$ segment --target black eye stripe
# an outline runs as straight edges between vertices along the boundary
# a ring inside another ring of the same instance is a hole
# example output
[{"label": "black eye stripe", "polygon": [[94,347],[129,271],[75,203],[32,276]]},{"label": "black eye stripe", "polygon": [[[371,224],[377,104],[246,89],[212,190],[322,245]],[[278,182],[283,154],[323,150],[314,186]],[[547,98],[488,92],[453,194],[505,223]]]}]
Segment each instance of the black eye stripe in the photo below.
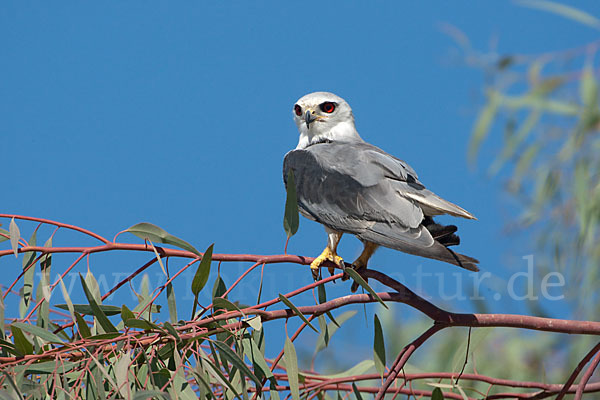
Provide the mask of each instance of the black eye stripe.
[{"label": "black eye stripe", "polygon": [[324,102],[319,105],[319,106],[321,110],[322,111],[326,113],[331,113],[336,110],[337,104],[338,103],[330,102]]}]

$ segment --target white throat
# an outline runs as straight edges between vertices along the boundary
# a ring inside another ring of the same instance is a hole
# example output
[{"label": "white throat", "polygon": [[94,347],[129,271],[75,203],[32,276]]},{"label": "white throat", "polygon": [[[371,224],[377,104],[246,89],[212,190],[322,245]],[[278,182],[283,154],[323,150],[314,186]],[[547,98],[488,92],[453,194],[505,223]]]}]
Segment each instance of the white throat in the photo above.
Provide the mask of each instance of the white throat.
[{"label": "white throat", "polygon": [[363,141],[356,129],[353,121],[350,120],[337,123],[336,125],[329,129],[325,130],[320,127],[318,121],[312,123],[309,130],[305,124],[299,125],[300,137],[296,149],[303,149],[310,145],[323,140],[339,141],[350,142]]}]

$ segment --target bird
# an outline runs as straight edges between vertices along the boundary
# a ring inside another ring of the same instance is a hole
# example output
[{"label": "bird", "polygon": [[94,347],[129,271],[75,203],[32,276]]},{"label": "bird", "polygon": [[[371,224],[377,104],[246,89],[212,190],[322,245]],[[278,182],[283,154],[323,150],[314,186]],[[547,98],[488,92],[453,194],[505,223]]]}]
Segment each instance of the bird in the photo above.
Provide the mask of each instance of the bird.
[{"label": "bird", "polygon": [[[368,261],[377,249],[381,246],[418,256],[438,260],[473,271],[478,271],[479,260],[456,252],[448,247],[460,244],[456,225],[442,225],[433,218],[443,214],[475,220],[475,216],[464,209],[438,196],[424,186],[413,169],[407,163],[364,141],[356,130],[354,117],[351,107],[343,98],[328,92],[313,92],[302,97],[293,105],[293,117],[299,132],[299,140],[296,148],[288,152],[284,157],[283,170],[284,183],[287,189],[289,171],[293,172],[299,213],[305,217],[323,225],[327,234],[327,244],[322,253],[313,260],[310,267],[316,280],[319,275],[320,268],[327,260],[344,269],[344,259],[337,254],[337,247],[344,233],[355,235],[363,244],[363,251],[351,265],[356,271],[367,267]],[[329,265],[329,273],[334,274],[334,268]],[[353,291],[358,287],[354,282]]]}]

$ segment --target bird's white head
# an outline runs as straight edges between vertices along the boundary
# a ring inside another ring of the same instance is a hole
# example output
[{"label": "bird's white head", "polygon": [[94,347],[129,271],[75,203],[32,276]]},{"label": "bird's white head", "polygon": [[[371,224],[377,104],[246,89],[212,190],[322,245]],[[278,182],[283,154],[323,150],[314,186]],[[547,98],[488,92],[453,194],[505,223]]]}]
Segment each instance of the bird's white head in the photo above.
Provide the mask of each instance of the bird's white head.
[{"label": "bird's white head", "polygon": [[301,97],[296,103],[293,108],[294,120],[300,133],[297,149],[305,148],[311,144],[324,140],[341,141],[362,141],[355,127],[354,118],[352,111],[348,103],[340,97],[332,93],[326,92],[314,92]]}]

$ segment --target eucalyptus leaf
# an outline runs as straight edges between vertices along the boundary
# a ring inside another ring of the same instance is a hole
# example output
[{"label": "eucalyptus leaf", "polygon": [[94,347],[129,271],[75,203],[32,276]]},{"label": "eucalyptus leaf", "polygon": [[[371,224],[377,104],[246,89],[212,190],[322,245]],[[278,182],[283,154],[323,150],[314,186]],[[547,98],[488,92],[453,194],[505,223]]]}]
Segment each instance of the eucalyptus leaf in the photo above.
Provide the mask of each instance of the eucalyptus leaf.
[{"label": "eucalyptus leaf", "polygon": [[[106,315],[109,316],[116,315],[121,313],[121,308],[117,307],[118,306],[106,305],[98,304],[99,309]],[[89,304],[73,304],[74,311],[84,315],[94,315],[94,312]],[[65,310],[70,310],[68,304],[59,304],[52,307],[59,308]]]},{"label": "eucalyptus leaf", "polygon": [[61,339],[55,334],[49,331],[38,326],[23,323],[19,322],[15,322],[11,325],[18,328],[22,331],[24,331],[32,335],[40,338],[48,342],[59,343],[63,343],[63,340]]},{"label": "eucalyptus leaf", "polygon": [[199,293],[204,287],[207,283],[210,272],[210,269],[214,244],[211,244],[206,250],[200,262],[192,282],[192,286],[191,289],[193,294],[197,297]]},{"label": "eucalyptus leaf", "polygon": [[81,283],[86,297],[92,310],[93,314],[96,318],[98,322],[105,332],[109,333],[113,332],[117,332],[117,330],[107,317],[98,304],[94,298],[87,285],[85,280],[81,274],[79,274]]},{"label": "eucalyptus leaf", "polygon": [[20,237],[20,231],[18,226],[16,223],[14,218],[12,218],[10,223],[9,226],[9,231],[11,246],[15,257],[18,257],[18,249]]},{"label": "eucalyptus leaf", "polygon": [[370,294],[381,304],[388,310],[388,307],[382,300],[378,295],[368,284],[359,274],[357,271],[351,268],[346,268],[345,271],[355,282],[366,290]]},{"label": "eucalyptus leaf", "polygon": [[385,371],[386,357],[384,340],[382,327],[379,319],[376,313],[374,316],[374,346],[373,344],[375,366],[379,374],[383,378]]},{"label": "eucalyptus leaf", "polygon": [[253,381],[258,386],[256,387],[261,387],[262,385],[261,381],[256,377],[240,357],[226,344],[222,342],[218,341],[213,341],[214,345],[218,348],[224,358],[225,358],[242,373]]},{"label": "eucalyptus leaf", "polygon": [[285,362],[290,390],[291,395],[294,400],[300,400],[299,385],[299,377],[298,364],[296,352],[294,345],[290,338],[286,336],[284,347],[284,354]]},{"label": "eucalyptus leaf", "polygon": [[153,224],[145,222],[141,222],[125,230],[145,240],[148,239],[154,242],[169,244],[191,252],[199,256],[201,255],[199,251],[194,248],[191,244],[170,234],[163,229]]},{"label": "eucalyptus leaf", "polygon": [[317,333],[319,333],[319,332],[309,321],[292,302],[288,299],[282,294],[280,292],[279,297],[279,299],[287,306],[308,325],[311,329]]}]

